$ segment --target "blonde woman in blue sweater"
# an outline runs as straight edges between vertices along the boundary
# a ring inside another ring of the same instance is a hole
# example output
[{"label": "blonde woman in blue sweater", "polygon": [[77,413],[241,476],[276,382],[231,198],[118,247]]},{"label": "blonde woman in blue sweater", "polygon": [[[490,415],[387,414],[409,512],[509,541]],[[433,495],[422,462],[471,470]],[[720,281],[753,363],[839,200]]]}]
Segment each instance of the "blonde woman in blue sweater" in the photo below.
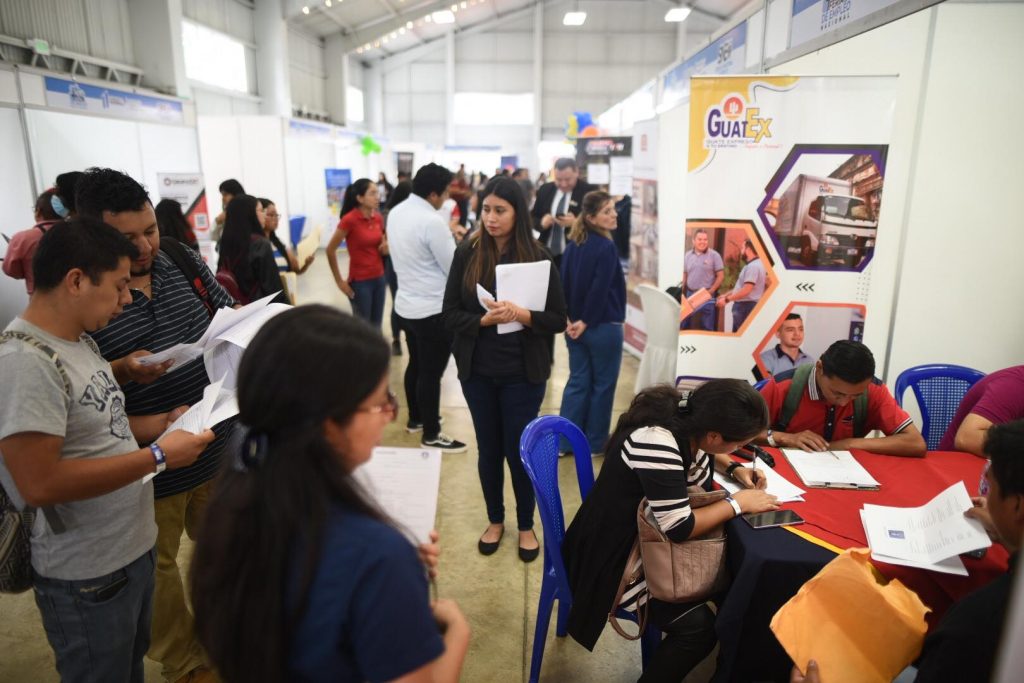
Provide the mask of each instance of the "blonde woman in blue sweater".
[{"label": "blonde woman in blue sweater", "polygon": [[593,191],[584,196],[581,212],[571,230],[561,265],[561,279],[568,307],[569,319],[566,335],[570,366],[570,377],[563,393],[560,414],[584,430],[593,454],[603,452],[608,437],[614,396],[621,363],[625,309],[625,282],[623,272],[611,234],[618,224],[613,198],[604,191]]}]

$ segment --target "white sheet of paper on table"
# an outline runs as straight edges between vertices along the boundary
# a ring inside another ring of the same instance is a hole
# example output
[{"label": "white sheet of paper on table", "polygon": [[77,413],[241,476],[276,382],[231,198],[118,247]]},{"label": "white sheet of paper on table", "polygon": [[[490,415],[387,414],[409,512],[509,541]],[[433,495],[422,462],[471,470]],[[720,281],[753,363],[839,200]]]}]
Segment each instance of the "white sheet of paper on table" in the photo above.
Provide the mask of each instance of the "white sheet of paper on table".
[{"label": "white sheet of paper on table", "polygon": [[[905,566],[961,576],[968,576],[968,572],[962,561],[958,555],[933,563],[921,562],[889,556],[872,551],[871,558],[884,563]],[[866,532],[868,528],[863,509],[859,513]]]},{"label": "white sheet of paper on table", "polygon": [[[540,261],[527,263],[505,264],[498,265],[495,270],[496,288],[496,298],[500,301],[509,301],[529,310],[544,310],[546,305],[551,267],[551,263],[547,259]],[[516,322],[498,324],[498,334],[505,334],[523,329],[523,324]]]},{"label": "white sheet of paper on table", "polygon": [[[766,477],[768,484],[765,492],[777,496],[780,503],[791,502],[804,502],[802,495],[805,491],[792,483],[785,477],[767,466],[761,465],[757,468],[760,475]],[[714,479],[726,490],[731,494],[743,490],[741,486],[730,478],[715,471]],[[749,468],[753,466],[749,463],[744,463],[741,467]]]},{"label": "white sheet of paper on table", "polygon": [[379,447],[374,449],[371,459],[356,470],[353,475],[388,516],[397,524],[400,531],[408,532],[412,537],[410,541],[417,544],[428,542],[430,531],[434,529],[440,480],[441,454],[440,449],[424,448],[401,448]]},{"label": "white sheet of paper on table", "polygon": [[933,564],[962,553],[990,547],[991,541],[980,522],[965,517],[964,512],[972,507],[970,497],[962,481],[958,481],[936,496],[923,506],[910,508],[889,507],[865,504],[862,516],[872,551],[886,556],[905,559],[920,563]]},{"label": "white sheet of paper on table", "polygon": [[800,479],[809,487],[850,488],[877,488],[881,485],[854,457],[850,451],[835,451],[807,452],[796,449],[781,449]]}]

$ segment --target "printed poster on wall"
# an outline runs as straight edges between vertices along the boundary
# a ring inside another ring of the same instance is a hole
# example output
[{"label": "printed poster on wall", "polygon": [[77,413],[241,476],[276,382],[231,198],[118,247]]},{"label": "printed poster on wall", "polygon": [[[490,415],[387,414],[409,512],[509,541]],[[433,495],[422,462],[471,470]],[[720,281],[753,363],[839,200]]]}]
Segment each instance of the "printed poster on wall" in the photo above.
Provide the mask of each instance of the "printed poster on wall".
[{"label": "printed poster on wall", "polygon": [[209,264],[215,255],[210,235],[210,222],[203,173],[157,173],[158,192],[160,199],[170,199],[176,201],[181,205],[183,213],[192,227],[200,246],[200,252]]},{"label": "printed poster on wall", "polygon": [[691,77],[699,75],[722,75],[739,73],[745,69],[746,52],[747,22],[744,21],[683,62],[666,72],[662,78],[660,105],[664,107],[684,100],[689,92]]},{"label": "printed poster on wall", "polygon": [[161,123],[184,123],[184,108],[181,101],[84,83],[68,79],[44,76],[46,104],[52,107],[106,115],[143,121],[151,121]]},{"label": "printed poster on wall", "polygon": [[633,137],[633,167],[629,245],[629,261],[626,281],[627,293],[626,317],[624,329],[624,343],[626,350],[640,355],[646,346],[646,333],[641,302],[635,288],[641,284],[658,285],[658,225],[657,140],[658,126],[657,119],[635,123]]},{"label": "printed poster on wall", "polygon": [[576,160],[579,168],[581,180],[609,191],[614,196],[628,194],[632,186],[632,137],[590,137],[577,139],[577,155]]},{"label": "printed poster on wall", "polygon": [[[689,205],[683,261],[684,289],[677,374],[684,377],[742,377],[757,379],[815,359],[837,339],[862,339],[868,319],[867,300],[873,273],[894,105],[896,77],[730,77],[696,77],[692,80],[687,192]],[[870,325],[889,326],[885,316],[871,319]],[[893,247],[899,242],[889,235],[884,243]]]},{"label": "printed poster on wall", "polygon": [[352,176],[351,169],[341,169],[329,168],[325,170],[325,179],[327,203],[333,216],[340,218],[340,211],[344,198],[345,191],[352,181]]},{"label": "printed poster on wall", "polygon": [[902,0],[793,0],[791,18],[789,47],[795,47],[863,18],[889,6],[896,4]]}]

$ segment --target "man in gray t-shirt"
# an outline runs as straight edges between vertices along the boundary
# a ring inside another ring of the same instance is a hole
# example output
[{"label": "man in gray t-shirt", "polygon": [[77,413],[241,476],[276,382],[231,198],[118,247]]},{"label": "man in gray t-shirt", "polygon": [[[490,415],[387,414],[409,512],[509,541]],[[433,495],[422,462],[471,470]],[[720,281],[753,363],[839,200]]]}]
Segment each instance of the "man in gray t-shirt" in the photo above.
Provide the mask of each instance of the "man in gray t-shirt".
[{"label": "man in gray t-shirt", "polygon": [[723,308],[728,302],[733,302],[732,314],[733,320],[732,332],[738,332],[749,315],[763,295],[766,285],[766,270],[750,239],[744,241],[743,250],[743,257],[746,262],[737,279],[734,289],[729,293],[718,298],[717,305]]},{"label": "man in gray t-shirt", "polygon": [[[46,511],[37,517],[30,537],[35,596],[62,681],[143,681],[142,656],[148,647],[155,536],[152,484],[143,478],[156,471],[191,464],[214,435],[209,430],[197,436],[180,430],[163,433],[181,411],[129,418],[111,367],[85,333],[103,327],[128,300],[129,263],[136,249],[113,228],[96,220],[80,218],[56,224],[41,239],[34,262],[35,290],[25,311],[6,328],[0,347],[0,383],[7,397],[0,405],[0,450],[11,497]],[[140,449],[136,439],[153,444]]]}]

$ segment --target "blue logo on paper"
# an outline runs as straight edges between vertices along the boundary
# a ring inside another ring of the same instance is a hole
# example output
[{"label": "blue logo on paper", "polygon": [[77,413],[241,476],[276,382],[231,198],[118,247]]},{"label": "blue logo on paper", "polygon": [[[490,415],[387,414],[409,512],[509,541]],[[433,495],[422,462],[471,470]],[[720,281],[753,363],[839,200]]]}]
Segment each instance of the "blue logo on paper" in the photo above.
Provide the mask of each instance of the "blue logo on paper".
[{"label": "blue logo on paper", "polygon": [[900,530],[888,530],[888,534],[890,538],[899,539],[905,539],[905,533]]}]

